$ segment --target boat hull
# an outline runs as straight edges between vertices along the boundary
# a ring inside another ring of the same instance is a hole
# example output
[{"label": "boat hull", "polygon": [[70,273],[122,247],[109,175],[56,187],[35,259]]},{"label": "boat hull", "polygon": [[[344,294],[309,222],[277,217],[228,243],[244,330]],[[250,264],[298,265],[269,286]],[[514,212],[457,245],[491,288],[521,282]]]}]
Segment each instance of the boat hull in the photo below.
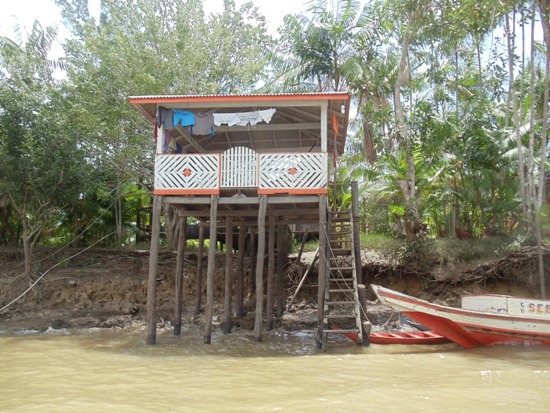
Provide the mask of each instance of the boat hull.
[{"label": "boat hull", "polygon": [[[437,344],[448,343],[450,340],[440,334],[430,331],[404,332],[385,332],[380,331],[376,332],[371,332],[369,338],[370,344],[400,344],[404,345],[427,344]],[[341,333],[354,342],[358,342],[358,335],[355,333]],[[332,328],[336,329],[338,328],[334,327]]]},{"label": "boat hull", "polygon": [[533,343],[550,344],[550,317],[521,316],[456,308],[438,305],[379,286],[371,285],[374,291],[382,303],[390,306],[452,341],[466,348],[473,348],[478,346],[507,343]]},{"label": "boat hull", "polygon": [[445,336],[429,331],[421,331],[417,332],[371,332],[370,337],[370,344],[396,344],[405,345],[428,344],[437,344],[448,343],[449,341]]}]

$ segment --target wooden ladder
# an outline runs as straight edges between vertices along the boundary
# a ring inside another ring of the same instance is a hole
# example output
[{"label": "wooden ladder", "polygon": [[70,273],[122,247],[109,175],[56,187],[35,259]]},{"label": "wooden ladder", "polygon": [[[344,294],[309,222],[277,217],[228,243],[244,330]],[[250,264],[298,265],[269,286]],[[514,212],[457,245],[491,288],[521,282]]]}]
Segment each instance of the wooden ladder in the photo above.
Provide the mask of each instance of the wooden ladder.
[{"label": "wooden ladder", "polygon": [[327,277],[325,290],[324,311],[321,347],[325,349],[328,335],[339,334],[356,338],[359,345],[363,342],[358,291],[357,272],[353,239],[353,228],[350,211],[328,211],[327,232]]}]

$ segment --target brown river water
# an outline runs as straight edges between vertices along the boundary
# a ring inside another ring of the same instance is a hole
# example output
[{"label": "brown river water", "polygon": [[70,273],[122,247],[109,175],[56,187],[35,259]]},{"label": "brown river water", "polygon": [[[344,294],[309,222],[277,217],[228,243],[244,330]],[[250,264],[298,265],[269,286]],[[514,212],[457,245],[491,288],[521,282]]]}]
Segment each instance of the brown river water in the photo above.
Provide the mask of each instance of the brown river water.
[{"label": "brown river water", "polygon": [[113,330],[95,332],[0,333],[0,412],[345,412],[546,412],[550,411],[550,346],[498,346],[467,350],[452,344],[426,346],[374,345],[364,348],[343,341],[324,352],[317,351],[312,332],[273,332],[264,335],[264,342],[256,344],[252,333],[213,334],[213,344],[205,345],[199,332],[173,337],[167,332],[160,334],[156,346],[146,346],[143,331]]}]

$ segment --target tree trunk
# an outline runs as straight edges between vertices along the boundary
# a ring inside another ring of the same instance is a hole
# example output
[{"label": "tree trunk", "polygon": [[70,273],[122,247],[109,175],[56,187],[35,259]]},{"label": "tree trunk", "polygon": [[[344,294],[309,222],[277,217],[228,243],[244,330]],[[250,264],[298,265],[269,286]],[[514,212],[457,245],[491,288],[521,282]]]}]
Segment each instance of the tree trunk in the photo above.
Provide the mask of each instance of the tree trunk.
[{"label": "tree trunk", "polygon": [[29,228],[28,221],[25,215],[21,217],[23,229],[22,238],[24,253],[24,261],[25,275],[32,284],[32,274],[33,256],[32,258],[33,250],[33,246],[31,237],[29,234]]},{"label": "tree trunk", "polygon": [[547,139],[548,129],[548,116],[549,108],[548,101],[549,97],[550,75],[550,13],[548,0],[539,0],[539,5],[546,49],[546,63],[544,81],[543,115],[540,147],[541,151],[539,167],[539,173],[538,192],[535,207],[535,216],[538,253],[538,265],[540,289],[541,298],[546,298],[545,275],[542,244],[541,211],[543,203],[545,199],[545,180],[546,176],[545,171]]},{"label": "tree trunk", "polygon": [[405,211],[404,220],[407,240],[412,241],[416,239],[416,233],[414,229],[419,221],[416,198],[416,172],[414,160],[413,143],[409,138],[406,122],[401,101],[401,88],[404,83],[405,74],[408,69],[407,64],[408,49],[413,36],[413,29],[409,27],[404,37],[398,75],[394,90],[394,101],[396,121],[399,134],[399,139],[405,144],[406,160],[407,167],[406,172],[406,181],[401,181],[400,184],[404,198]]}]

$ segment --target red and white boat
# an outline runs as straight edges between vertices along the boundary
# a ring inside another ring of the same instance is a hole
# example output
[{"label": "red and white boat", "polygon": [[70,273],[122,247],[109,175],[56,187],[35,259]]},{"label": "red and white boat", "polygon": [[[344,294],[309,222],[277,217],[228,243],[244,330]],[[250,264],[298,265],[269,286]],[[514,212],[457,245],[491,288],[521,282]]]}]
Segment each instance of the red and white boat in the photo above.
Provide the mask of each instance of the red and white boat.
[{"label": "red and white boat", "polygon": [[466,348],[473,348],[478,346],[505,343],[533,343],[550,344],[550,300],[542,300],[527,298],[522,298],[500,295],[472,295],[462,297],[462,308],[457,308],[439,305],[394,291],[380,286],[371,284],[372,288],[382,303],[391,307],[407,315],[412,319]]}]

